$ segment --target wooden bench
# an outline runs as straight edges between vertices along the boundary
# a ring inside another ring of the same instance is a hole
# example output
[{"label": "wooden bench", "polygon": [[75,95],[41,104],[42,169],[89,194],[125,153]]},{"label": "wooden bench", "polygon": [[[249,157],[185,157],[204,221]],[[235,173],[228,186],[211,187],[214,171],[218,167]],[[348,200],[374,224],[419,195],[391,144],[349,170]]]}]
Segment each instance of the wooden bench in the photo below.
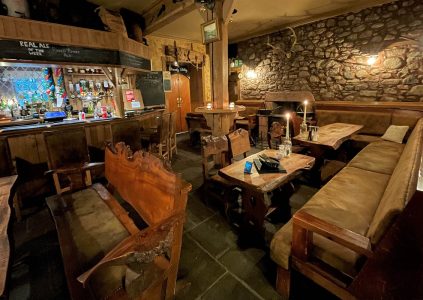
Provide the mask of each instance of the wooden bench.
[{"label": "wooden bench", "polygon": [[10,252],[9,235],[8,236],[10,217],[11,215],[10,200],[13,196],[13,189],[17,178],[16,174],[12,176],[4,177],[0,177],[0,296],[1,300],[6,293],[6,284],[8,277],[8,273],[10,256]]},{"label": "wooden bench", "polygon": [[[46,200],[56,224],[68,286],[72,299],[168,299],[173,298],[180,254],[187,195],[192,186],[185,182],[177,175],[165,168],[161,160],[148,153],[138,152],[134,153],[123,143],[118,143],[115,149],[108,145],[105,155],[105,174],[108,181],[107,188],[100,184],[70,193],[50,197]],[[142,220],[149,226],[142,230]],[[115,198],[114,193],[121,196]]]}]

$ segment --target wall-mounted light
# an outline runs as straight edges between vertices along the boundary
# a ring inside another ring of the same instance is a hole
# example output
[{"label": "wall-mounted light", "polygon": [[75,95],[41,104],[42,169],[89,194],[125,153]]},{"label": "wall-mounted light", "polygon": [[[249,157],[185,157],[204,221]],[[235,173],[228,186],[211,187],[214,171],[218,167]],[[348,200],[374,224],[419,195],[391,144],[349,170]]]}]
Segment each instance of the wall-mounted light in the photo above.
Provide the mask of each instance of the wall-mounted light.
[{"label": "wall-mounted light", "polygon": [[379,55],[372,55],[368,58],[367,63],[367,64],[371,66],[375,64],[377,60],[378,56]]},{"label": "wall-mounted light", "polygon": [[246,72],[246,77],[249,79],[255,79],[257,78],[257,74],[253,69],[252,71],[251,69]]}]

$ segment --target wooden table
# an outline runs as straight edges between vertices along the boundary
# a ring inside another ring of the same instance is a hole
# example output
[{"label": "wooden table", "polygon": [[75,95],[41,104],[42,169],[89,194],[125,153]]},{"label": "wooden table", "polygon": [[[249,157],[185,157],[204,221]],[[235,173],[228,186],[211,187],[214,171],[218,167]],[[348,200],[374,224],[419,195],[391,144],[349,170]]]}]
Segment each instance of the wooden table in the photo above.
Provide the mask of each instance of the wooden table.
[{"label": "wooden table", "polygon": [[272,204],[270,197],[272,192],[283,185],[289,182],[300,174],[305,169],[311,169],[314,164],[315,159],[312,157],[293,153],[288,157],[280,159],[282,166],[286,169],[287,173],[275,173],[259,174],[255,167],[252,168],[252,174],[247,174],[243,173],[246,160],[251,162],[261,154],[265,154],[270,157],[277,157],[278,150],[271,150],[267,149],[255,154],[219,170],[219,174],[226,179],[241,187],[242,189],[242,195],[243,207],[245,211],[245,221],[254,226],[262,235],[264,219],[271,209]]},{"label": "wooden table", "polygon": [[0,179],[0,299],[5,292],[5,289],[8,272],[10,253],[10,248],[8,234],[8,228],[11,212],[10,204],[11,192],[14,185],[16,181],[17,177],[15,174],[14,176],[2,177]]},{"label": "wooden table", "polygon": [[334,123],[327,125],[318,128],[318,141],[310,141],[303,137],[299,135],[294,137],[294,140],[302,144],[309,146],[316,145],[330,148],[336,150],[341,146],[343,142],[349,139],[352,135],[356,133],[363,128],[363,125],[350,124],[344,123]]},{"label": "wooden table", "polygon": [[[328,125],[323,126],[318,128],[318,137],[317,141],[310,141],[299,135],[293,138],[297,142],[308,147],[310,151],[310,155],[316,158],[316,161],[312,171],[312,182],[317,186],[321,186],[324,181],[330,178],[346,164],[344,162],[347,158],[342,158],[340,162],[338,158],[330,160],[327,168],[326,166],[324,172],[323,168],[325,164],[325,159],[327,159],[331,151],[338,150],[343,143],[350,139],[351,136],[359,131],[364,125],[360,125],[343,123],[333,123]],[[332,164],[332,168],[328,166]]]}]

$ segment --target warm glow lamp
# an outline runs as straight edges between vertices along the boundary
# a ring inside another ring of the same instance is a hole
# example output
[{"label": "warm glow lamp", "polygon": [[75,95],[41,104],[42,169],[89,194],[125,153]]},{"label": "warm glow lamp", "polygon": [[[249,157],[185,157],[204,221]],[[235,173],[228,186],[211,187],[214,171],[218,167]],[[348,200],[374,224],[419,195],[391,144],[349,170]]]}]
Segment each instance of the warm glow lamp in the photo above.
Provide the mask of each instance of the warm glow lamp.
[{"label": "warm glow lamp", "polygon": [[249,79],[256,79],[257,77],[257,73],[253,70],[248,70],[246,74],[246,77]]}]

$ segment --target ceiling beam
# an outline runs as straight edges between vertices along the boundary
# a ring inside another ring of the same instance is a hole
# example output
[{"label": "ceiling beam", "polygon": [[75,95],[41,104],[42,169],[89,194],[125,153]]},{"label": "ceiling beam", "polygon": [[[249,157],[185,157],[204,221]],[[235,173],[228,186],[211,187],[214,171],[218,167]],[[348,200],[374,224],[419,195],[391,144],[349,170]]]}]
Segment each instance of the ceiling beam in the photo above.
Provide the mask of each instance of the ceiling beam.
[{"label": "ceiling beam", "polygon": [[234,9],[234,5],[235,1],[233,0],[225,0],[223,3],[223,10],[222,17],[225,24],[228,24],[231,16]]},{"label": "ceiling beam", "polygon": [[195,0],[162,0],[156,3],[143,14],[143,18],[145,19],[146,27],[144,31],[144,34],[148,35],[168,24],[185,15],[196,9]]}]

